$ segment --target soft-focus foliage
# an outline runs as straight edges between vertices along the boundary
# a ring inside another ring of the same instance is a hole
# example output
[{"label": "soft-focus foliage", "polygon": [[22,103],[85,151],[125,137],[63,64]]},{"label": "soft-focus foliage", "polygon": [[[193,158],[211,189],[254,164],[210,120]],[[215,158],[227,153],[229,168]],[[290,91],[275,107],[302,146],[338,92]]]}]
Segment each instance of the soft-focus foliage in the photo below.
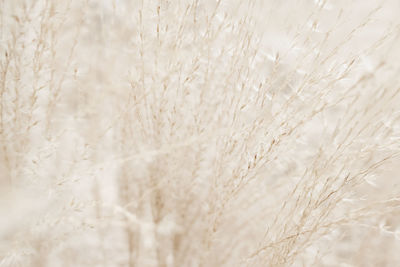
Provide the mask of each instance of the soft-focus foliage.
[{"label": "soft-focus foliage", "polygon": [[400,189],[398,185],[400,157],[400,1],[336,0],[141,0],[0,0],[0,266],[172,266],[400,266]]}]

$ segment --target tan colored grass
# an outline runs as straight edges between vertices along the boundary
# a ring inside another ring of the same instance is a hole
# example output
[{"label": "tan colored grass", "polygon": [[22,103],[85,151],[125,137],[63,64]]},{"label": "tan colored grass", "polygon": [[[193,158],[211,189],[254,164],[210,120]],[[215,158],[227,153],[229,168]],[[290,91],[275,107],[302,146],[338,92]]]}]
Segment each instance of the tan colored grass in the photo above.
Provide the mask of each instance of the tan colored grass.
[{"label": "tan colored grass", "polygon": [[0,140],[0,266],[305,266],[396,266],[400,264],[398,167],[400,163],[400,81],[399,20],[396,12],[400,7],[397,1],[318,1],[200,0],[100,1],[2,0],[0,10]]}]

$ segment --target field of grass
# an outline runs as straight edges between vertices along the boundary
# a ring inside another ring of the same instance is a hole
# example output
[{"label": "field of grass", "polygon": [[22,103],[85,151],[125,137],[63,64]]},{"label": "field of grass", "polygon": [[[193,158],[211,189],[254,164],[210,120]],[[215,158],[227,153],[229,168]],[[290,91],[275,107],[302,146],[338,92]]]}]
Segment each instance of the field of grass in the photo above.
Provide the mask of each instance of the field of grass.
[{"label": "field of grass", "polygon": [[400,266],[400,4],[397,0],[129,0],[0,0],[0,267],[117,266],[137,267],[332,266],[391,267]]}]

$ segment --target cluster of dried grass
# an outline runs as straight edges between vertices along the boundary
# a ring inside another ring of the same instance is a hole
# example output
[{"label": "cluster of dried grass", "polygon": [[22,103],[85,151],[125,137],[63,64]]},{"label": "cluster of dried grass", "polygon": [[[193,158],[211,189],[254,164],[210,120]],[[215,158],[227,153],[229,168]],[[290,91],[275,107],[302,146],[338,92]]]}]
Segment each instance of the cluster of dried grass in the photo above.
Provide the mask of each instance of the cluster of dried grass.
[{"label": "cluster of dried grass", "polygon": [[0,266],[396,266],[400,264],[400,189],[397,182],[400,159],[400,21],[397,17],[400,6],[396,0],[379,3],[375,1],[247,0],[145,0],[85,0],[2,0],[0,10],[0,139]]}]

